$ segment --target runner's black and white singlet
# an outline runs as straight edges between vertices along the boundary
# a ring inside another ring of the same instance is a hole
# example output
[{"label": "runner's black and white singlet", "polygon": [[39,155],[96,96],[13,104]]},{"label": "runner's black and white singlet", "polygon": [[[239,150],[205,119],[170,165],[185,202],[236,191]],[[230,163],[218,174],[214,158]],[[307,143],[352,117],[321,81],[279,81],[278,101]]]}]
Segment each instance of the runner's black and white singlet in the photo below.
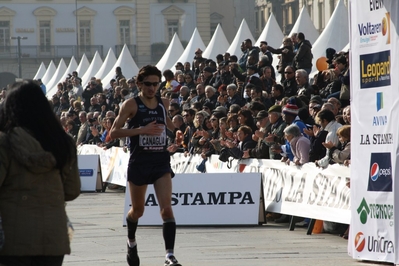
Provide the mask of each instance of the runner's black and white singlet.
[{"label": "runner's black and white singlet", "polygon": [[138,128],[146,125],[151,122],[155,120],[157,124],[161,124],[165,127],[163,131],[160,136],[146,135],[139,135],[130,137],[130,148],[131,154],[129,162],[131,163],[133,162],[142,161],[141,154],[148,159],[148,154],[153,160],[166,159],[167,156],[170,160],[169,152],[166,150],[167,146],[166,123],[166,119],[167,115],[166,110],[160,97],[156,96],[158,103],[157,107],[153,109],[148,108],[141,100],[139,96],[135,98],[137,106],[137,110],[136,114],[128,123],[129,128]]}]

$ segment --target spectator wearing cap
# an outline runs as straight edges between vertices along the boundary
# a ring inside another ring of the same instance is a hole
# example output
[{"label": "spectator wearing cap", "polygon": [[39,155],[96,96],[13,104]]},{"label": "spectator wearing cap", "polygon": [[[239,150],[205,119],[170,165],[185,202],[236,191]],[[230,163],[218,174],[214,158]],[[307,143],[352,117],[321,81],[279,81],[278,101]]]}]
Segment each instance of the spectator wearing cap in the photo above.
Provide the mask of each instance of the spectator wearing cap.
[{"label": "spectator wearing cap", "polygon": [[270,132],[271,126],[270,122],[268,118],[268,114],[266,110],[262,110],[257,113],[256,118],[256,125],[258,129],[256,130],[252,136],[252,139],[257,142],[257,144],[254,148],[244,151],[243,158],[269,159],[269,148],[264,141],[264,139]]},{"label": "spectator wearing cap", "polygon": [[206,66],[203,70],[201,76],[201,84],[205,86],[210,85],[212,77],[213,77],[213,71],[212,67],[208,66]]},{"label": "spectator wearing cap", "polygon": [[200,73],[199,65],[203,62],[205,62],[206,58],[202,57],[202,55],[203,51],[199,48],[198,47],[195,51],[195,55],[192,64],[192,71],[194,71],[195,75],[199,75]]},{"label": "spectator wearing cap", "polygon": [[[290,98],[288,103],[283,107],[282,112],[282,117],[288,126],[292,124],[297,125],[303,135],[303,130],[307,128],[304,122],[299,119],[298,115],[299,109],[294,98]],[[282,151],[284,155],[282,159],[282,161],[286,161],[288,160],[293,161],[293,157],[294,157],[291,151],[290,142],[286,140],[285,145],[281,145],[280,152],[281,150]],[[276,146],[275,151],[276,152],[280,151]]]},{"label": "spectator wearing cap", "polygon": [[310,85],[309,82],[308,73],[303,69],[299,69],[295,71],[295,79],[297,83],[297,90],[298,88],[297,95],[300,96],[304,96],[310,99],[313,93],[313,89]]},{"label": "spectator wearing cap", "polygon": [[210,83],[211,83],[213,87],[218,88],[222,85],[224,84],[227,85],[231,83],[232,81],[232,77],[229,70],[229,62],[225,62],[223,61],[218,64],[218,69],[213,75],[213,77]]},{"label": "spectator wearing cap", "polygon": [[212,102],[208,101],[209,102],[205,102],[202,107],[202,110],[206,112],[210,115],[211,115],[214,109],[214,104],[213,106]]},{"label": "spectator wearing cap", "polygon": [[269,158],[272,159],[281,159],[281,156],[279,152],[275,152],[275,147],[281,147],[279,146],[285,143],[284,136],[284,130],[286,126],[286,124],[281,115],[282,110],[282,106],[280,105],[272,105],[268,110],[268,117],[270,124],[270,134],[269,134],[263,138],[266,144],[269,148]]},{"label": "spectator wearing cap", "polygon": [[284,88],[284,97],[291,97],[297,95],[298,88],[297,87],[297,83],[295,77],[295,71],[294,67],[290,66],[287,66],[284,71],[285,79],[283,83],[282,84]]},{"label": "spectator wearing cap", "polygon": [[285,68],[290,65],[292,65],[292,62],[295,55],[292,41],[290,37],[287,36],[283,38],[283,46],[282,48],[274,49],[273,47],[267,46],[267,49],[272,53],[281,55],[280,58],[279,62],[277,66],[277,72],[281,74],[281,78],[280,82],[282,83],[286,78],[284,74]]}]

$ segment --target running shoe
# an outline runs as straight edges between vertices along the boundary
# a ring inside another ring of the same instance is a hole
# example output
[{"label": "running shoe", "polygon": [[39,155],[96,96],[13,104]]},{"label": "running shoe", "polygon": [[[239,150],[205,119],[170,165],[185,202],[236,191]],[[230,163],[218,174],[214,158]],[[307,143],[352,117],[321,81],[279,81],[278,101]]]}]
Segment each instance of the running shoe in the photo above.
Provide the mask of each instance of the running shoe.
[{"label": "running shoe", "polygon": [[173,256],[169,256],[165,261],[164,266],[182,266],[182,265],[178,263],[177,259],[172,255]]},{"label": "running shoe", "polygon": [[127,255],[127,262],[129,266],[139,266],[140,264],[140,260],[138,256],[137,247],[137,245],[133,247],[129,247],[129,245],[127,245],[128,250]]}]

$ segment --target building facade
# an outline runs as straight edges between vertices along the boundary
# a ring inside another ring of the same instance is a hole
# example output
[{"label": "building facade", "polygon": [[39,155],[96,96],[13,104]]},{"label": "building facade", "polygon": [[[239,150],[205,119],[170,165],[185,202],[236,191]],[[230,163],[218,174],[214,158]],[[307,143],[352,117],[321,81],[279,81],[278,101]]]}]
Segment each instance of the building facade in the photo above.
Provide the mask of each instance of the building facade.
[{"label": "building facade", "polygon": [[[256,21],[255,30],[258,37],[269,18],[271,13],[273,13],[284,35],[288,35],[296,21],[296,19],[304,6],[308,12],[310,17],[313,22],[316,29],[321,33],[327,24],[339,0],[255,0],[255,17]],[[348,0],[344,0],[345,6],[348,6]]]}]

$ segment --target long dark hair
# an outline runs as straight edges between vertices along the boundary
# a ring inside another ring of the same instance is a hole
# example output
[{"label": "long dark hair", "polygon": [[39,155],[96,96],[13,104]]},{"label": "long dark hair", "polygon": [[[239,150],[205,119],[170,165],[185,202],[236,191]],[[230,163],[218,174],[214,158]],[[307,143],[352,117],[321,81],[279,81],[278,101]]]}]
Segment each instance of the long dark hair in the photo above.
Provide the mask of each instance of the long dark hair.
[{"label": "long dark hair", "polygon": [[63,129],[58,119],[51,108],[50,103],[43,93],[40,87],[36,82],[29,81],[18,82],[13,84],[11,90],[7,94],[2,110],[0,120],[0,130],[6,133],[10,132],[15,127],[21,127],[28,131],[41,145],[44,150],[52,153],[57,162],[56,167],[61,169],[76,152],[76,148],[71,137],[68,136]]}]

